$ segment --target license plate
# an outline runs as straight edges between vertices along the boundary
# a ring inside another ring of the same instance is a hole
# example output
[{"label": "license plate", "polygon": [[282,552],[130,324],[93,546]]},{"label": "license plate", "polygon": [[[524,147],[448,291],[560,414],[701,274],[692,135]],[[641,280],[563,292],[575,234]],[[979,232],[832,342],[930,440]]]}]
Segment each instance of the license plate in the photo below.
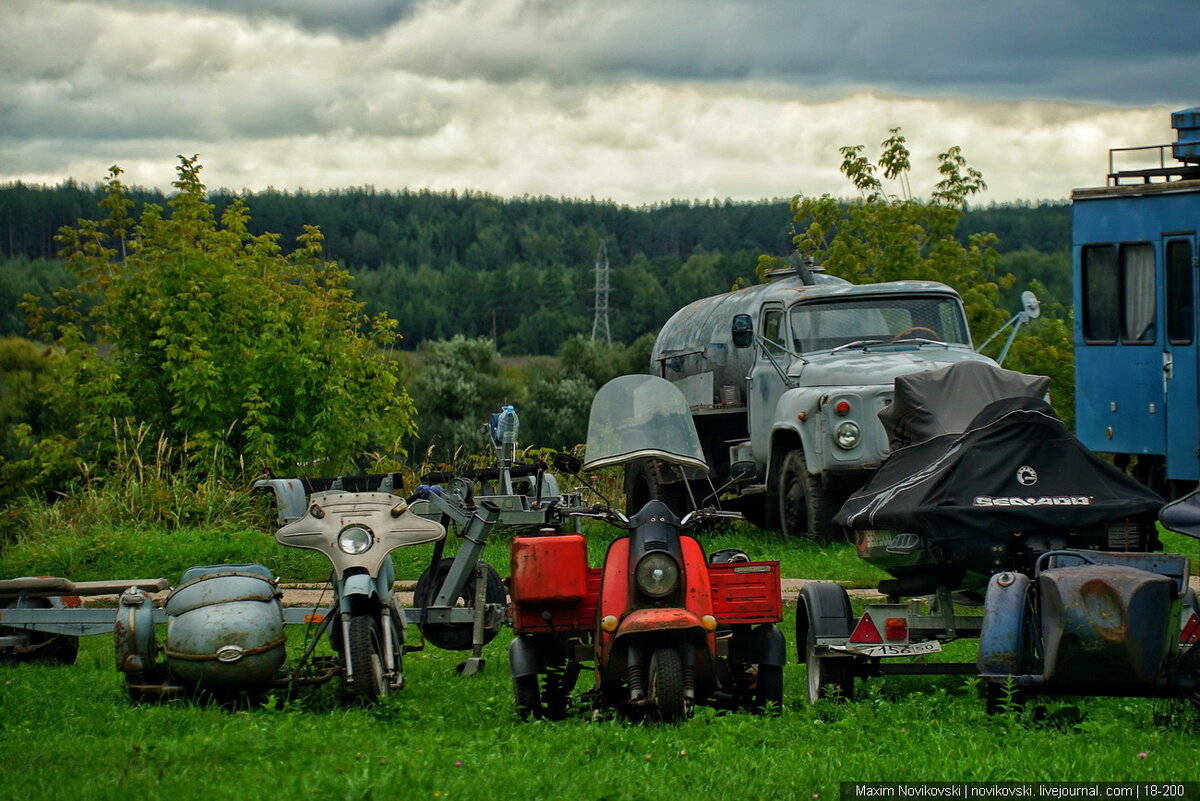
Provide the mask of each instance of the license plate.
[{"label": "license plate", "polygon": [[937,640],[903,645],[875,644],[849,644],[838,646],[831,646],[832,649],[848,653],[872,657],[896,657],[921,655],[940,652],[942,648]]}]

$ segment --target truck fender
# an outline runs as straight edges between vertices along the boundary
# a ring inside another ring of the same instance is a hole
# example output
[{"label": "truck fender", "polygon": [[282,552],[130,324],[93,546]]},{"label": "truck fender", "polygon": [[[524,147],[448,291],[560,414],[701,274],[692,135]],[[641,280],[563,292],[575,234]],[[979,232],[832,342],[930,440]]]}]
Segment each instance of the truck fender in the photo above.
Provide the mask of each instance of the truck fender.
[{"label": "truck fender", "polygon": [[984,604],[984,612],[976,662],[980,675],[1000,677],[1023,674],[1022,658],[1030,643],[1025,643],[1027,598],[1032,583],[1024,573],[1003,572],[992,576],[987,587]]}]

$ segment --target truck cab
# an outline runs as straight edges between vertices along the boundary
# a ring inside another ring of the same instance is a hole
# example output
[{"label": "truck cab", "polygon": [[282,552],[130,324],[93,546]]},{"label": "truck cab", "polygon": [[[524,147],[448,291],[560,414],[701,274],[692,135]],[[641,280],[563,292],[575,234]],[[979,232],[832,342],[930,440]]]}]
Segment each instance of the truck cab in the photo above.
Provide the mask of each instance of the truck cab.
[{"label": "truck cab", "polygon": [[[864,483],[890,450],[878,413],[890,404],[895,376],[940,368],[961,360],[993,361],[974,352],[961,300],[952,288],[935,282],[911,281],[855,285],[800,263],[792,269],[775,272],[765,284],[699,300],[676,313],[663,328],[652,351],[652,372],[674,382],[687,397],[715,483],[730,495],[725,500],[759,526],[781,530],[785,538],[804,535],[825,542],[841,535],[831,521],[847,496]],[[626,493],[668,499],[682,497],[678,489],[688,478],[647,464],[631,466],[626,475]]]}]

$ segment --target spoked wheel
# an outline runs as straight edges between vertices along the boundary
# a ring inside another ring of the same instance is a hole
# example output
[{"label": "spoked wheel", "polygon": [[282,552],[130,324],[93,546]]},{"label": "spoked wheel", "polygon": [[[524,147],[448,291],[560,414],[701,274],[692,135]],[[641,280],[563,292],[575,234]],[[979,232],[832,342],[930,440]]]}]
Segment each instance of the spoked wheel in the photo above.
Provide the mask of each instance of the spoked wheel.
[{"label": "spoked wheel", "polygon": [[[840,702],[852,700],[854,691],[854,679],[852,658],[831,656],[817,652],[815,634],[810,627],[805,649],[805,656],[807,676],[807,699],[811,704],[825,698]],[[828,689],[832,684],[833,690],[831,696]]]},{"label": "spoked wheel", "polygon": [[374,701],[389,693],[389,683],[385,674],[385,664],[382,645],[382,640],[377,620],[371,615],[361,614],[350,617],[348,653],[353,673],[352,680],[348,686],[349,693],[358,699],[367,702]]},{"label": "spoked wheel", "polygon": [[650,663],[649,688],[649,700],[652,706],[651,719],[665,723],[673,723],[683,719],[686,713],[683,686],[683,673],[679,652],[672,648],[660,648],[653,653]]},{"label": "spoked wheel", "polygon": [[[472,649],[473,624],[469,622],[464,624],[442,623],[429,623],[421,627],[423,636],[437,647],[448,650],[467,650]],[[419,579],[414,594],[414,604],[418,607],[427,607],[433,604],[454,562],[453,556],[441,560],[437,565],[426,569]],[[483,563],[486,573],[486,586],[484,604],[503,604],[505,599],[505,592],[498,572],[490,565]],[[475,572],[470,570],[464,586],[450,600],[451,606],[471,608],[475,602]],[[499,630],[485,629],[483,635],[484,644],[490,642]]]},{"label": "spoked wheel", "polygon": [[785,540],[806,537],[821,544],[827,544],[840,538],[841,534],[834,527],[832,521],[838,507],[828,495],[819,478],[808,472],[802,450],[793,450],[786,456],[781,466],[778,488],[779,510],[781,532]]},{"label": "spoked wheel", "polygon": [[775,711],[782,709],[783,697],[783,670],[781,665],[774,665],[760,664],[757,669],[757,677],[753,700],[754,710],[760,713],[767,711],[772,705]]}]

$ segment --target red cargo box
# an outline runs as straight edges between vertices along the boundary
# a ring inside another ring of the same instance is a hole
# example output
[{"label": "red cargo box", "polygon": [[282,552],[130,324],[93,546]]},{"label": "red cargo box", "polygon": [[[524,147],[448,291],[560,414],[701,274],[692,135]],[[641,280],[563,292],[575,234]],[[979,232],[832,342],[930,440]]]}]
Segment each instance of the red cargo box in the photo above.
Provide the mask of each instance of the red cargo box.
[{"label": "red cargo box", "polygon": [[[589,632],[595,630],[602,571],[598,568],[588,568],[585,575],[586,593],[582,600],[569,604],[554,604],[531,602],[517,603],[515,599],[512,607],[514,632],[518,634],[549,633],[553,631],[561,635],[569,635],[581,632]],[[542,613],[549,613],[552,619],[548,623]]]},{"label": "red cargo box", "polygon": [[765,562],[739,562],[708,565],[715,616],[721,625],[736,624],[774,623],[782,620],[782,602],[779,563],[775,561]]},{"label": "red cargo box", "polygon": [[554,630],[561,632],[591,630],[595,624],[594,615],[599,594],[600,570],[587,568],[586,541],[581,534],[515,537],[511,546],[511,577],[510,592],[513,604],[513,622],[516,633],[550,632],[551,627],[542,614],[550,613]]}]

